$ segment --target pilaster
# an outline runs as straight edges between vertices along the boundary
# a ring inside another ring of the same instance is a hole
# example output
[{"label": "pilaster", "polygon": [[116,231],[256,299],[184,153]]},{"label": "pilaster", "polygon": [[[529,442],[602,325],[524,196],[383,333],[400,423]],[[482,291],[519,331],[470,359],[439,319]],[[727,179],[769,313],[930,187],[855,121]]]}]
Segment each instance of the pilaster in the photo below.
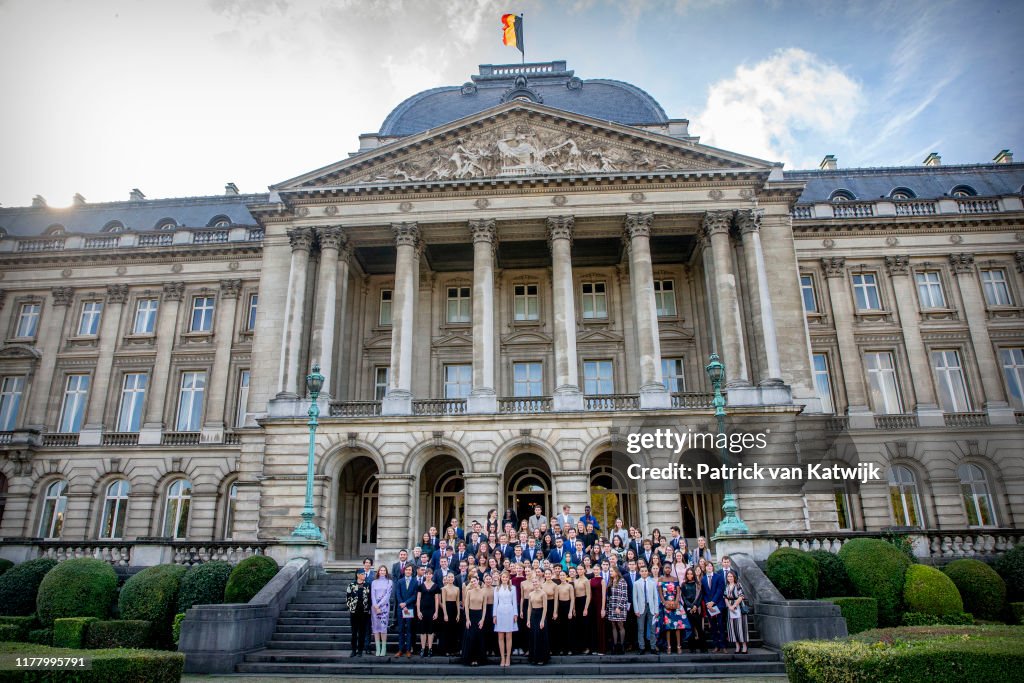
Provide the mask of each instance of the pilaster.
[{"label": "pilaster", "polygon": [[122,313],[128,292],[128,286],[124,284],[116,284],[107,286],[107,295],[104,303],[98,341],[99,354],[91,383],[85,424],[80,434],[79,445],[101,445],[104,426],[104,414],[108,396],[114,352],[118,345],[118,332]]},{"label": "pilaster", "polygon": [[139,445],[158,445],[161,441],[162,432],[164,425],[165,403],[167,399],[170,381],[170,371],[171,355],[177,330],[179,310],[185,287],[183,282],[164,283],[158,314],[156,336],[156,353],[153,371],[150,381],[150,394],[147,398],[146,418],[139,436]]},{"label": "pilaster", "polygon": [[579,386],[576,340],[576,323],[571,256],[571,245],[575,223],[573,216],[551,216],[546,219],[549,246],[552,256],[552,289],[554,328],[555,374],[556,379],[553,406],[556,411],[583,411],[583,396]]},{"label": "pilaster", "polygon": [[413,350],[415,326],[415,305],[418,289],[417,285],[419,273],[420,230],[416,222],[392,223],[397,253],[392,313],[391,364],[388,390],[382,405],[382,413],[386,415],[408,415],[412,413]]}]

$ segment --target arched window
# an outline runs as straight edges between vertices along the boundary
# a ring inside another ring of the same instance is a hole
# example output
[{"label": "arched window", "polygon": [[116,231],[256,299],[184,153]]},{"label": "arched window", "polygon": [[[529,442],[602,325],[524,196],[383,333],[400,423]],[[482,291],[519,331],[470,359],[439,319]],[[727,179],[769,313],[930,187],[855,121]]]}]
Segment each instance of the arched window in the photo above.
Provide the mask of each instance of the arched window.
[{"label": "arched window", "polygon": [[546,514],[552,514],[550,479],[546,471],[536,467],[527,467],[516,472],[509,481],[507,490],[508,502],[507,507],[516,511],[518,518],[523,519],[532,515],[533,505],[539,503]]},{"label": "arched window", "polygon": [[377,542],[378,516],[378,499],[379,489],[377,475],[369,477],[363,487],[360,520],[360,531],[361,543],[369,544]]},{"label": "arched window", "polygon": [[889,492],[892,511],[897,525],[904,526],[923,527],[920,502],[914,473],[907,467],[900,465],[895,465],[890,469],[889,484]]},{"label": "arched window", "polygon": [[230,218],[224,215],[218,215],[211,219],[209,223],[208,222],[208,227],[222,228],[231,226],[232,222]]},{"label": "arched window", "polygon": [[67,502],[67,482],[63,480],[57,480],[48,485],[45,491],[41,513],[38,535],[45,539],[59,539],[61,534]]},{"label": "arched window", "polygon": [[837,202],[852,201],[856,199],[853,193],[847,190],[843,190],[835,190],[830,196],[830,202]]},{"label": "arched window", "polygon": [[950,196],[957,198],[973,197],[977,195],[976,189],[968,185],[956,185],[950,192]]},{"label": "arched window", "polygon": [[126,519],[130,486],[128,481],[124,479],[119,479],[110,483],[106,488],[103,506],[102,518],[99,536],[100,539],[123,539]]},{"label": "arched window", "polygon": [[890,198],[896,200],[907,200],[916,198],[916,194],[908,188],[904,187],[896,187],[890,194]]},{"label": "arched window", "polygon": [[449,525],[451,519],[455,518],[459,520],[459,525],[463,526],[464,517],[465,489],[465,482],[461,470],[453,470],[439,478],[434,490],[435,510],[434,523],[439,529],[443,529]]},{"label": "arched window", "polygon": [[613,528],[616,518],[622,518],[626,527],[639,524],[639,520],[634,517],[635,513],[633,509],[633,493],[622,476],[611,467],[606,465],[595,467],[591,470],[590,483],[590,498],[591,512],[597,519],[603,532],[607,534]]},{"label": "arched window", "polygon": [[119,233],[125,231],[125,225],[120,221],[115,220],[109,222],[102,228],[102,232],[109,233]]},{"label": "arched window", "polygon": [[225,506],[223,536],[224,540],[231,540],[233,537],[233,528],[238,491],[238,481],[234,481],[228,486],[225,498]]},{"label": "arched window", "polygon": [[960,480],[963,500],[968,519],[969,526],[996,526],[996,520],[993,502],[984,470],[975,464],[966,463],[958,466],[958,473]]},{"label": "arched window", "polygon": [[46,236],[56,236],[65,234],[66,230],[64,226],[60,224],[52,224],[42,233]]},{"label": "arched window", "polygon": [[178,227],[175,219],[171,218],[163,218],[156,224],[155,229],[160,231],[167,230],[174,230]]},{"label": "arched window", "polygon": [[192,487],[191,482],[186,479],[177,479],[170,484],[167,489],[163,530],[163,536],[178,540],[183,540],[187,538]]}]

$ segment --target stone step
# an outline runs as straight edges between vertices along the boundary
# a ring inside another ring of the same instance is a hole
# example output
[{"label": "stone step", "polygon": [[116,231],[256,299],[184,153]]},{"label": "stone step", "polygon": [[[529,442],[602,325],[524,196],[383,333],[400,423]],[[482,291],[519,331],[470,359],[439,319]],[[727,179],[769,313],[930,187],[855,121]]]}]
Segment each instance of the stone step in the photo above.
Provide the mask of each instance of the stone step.
[{"label": "stone step", "polygon": [[277,621],[278,627],[300,628],[305,627],[318,627],[349,626],[351,620],[347,617],[340,618],[320,617],[303,618],[287,617],[282,617]]},{"label": "stone step", "polygon": [[[612,663],[624,666],[649,666],[659,664],[682,664],[705,665],[756,663],[763,664],[781,661],[780,654],[775,651],[755,647],[748,655],[687,653],[682,655],[599,655],[553,656],[550,663],[577,666],[594,666]],[[266,662],[286,663],[329,664],[337,662],[339,658],[350,659],[346,642],[345,647],[308,649],[291,646],[287,648],[268,648],[246,655],[245,662],[251,663]],[[459,664],[458,657],[436,656],[430,659],[434,665]],[[388,657],[379,659],[396,662],[401,661],[391,652]],[[514,656],[513,661],[526,662],[526,657]],[[363,657],[367,660],[378,659],[373,657]],[[425,659],[420,656],[407,659]]]},{"label": "stone step", "polygon": [[348,618],[349,614],[347,610],[333,609],[314,609],[308,606],[300,606],[296,608],[289,607],[283,610],[279,614],[279,618],[315,618],[319,617],[328,618]]}]

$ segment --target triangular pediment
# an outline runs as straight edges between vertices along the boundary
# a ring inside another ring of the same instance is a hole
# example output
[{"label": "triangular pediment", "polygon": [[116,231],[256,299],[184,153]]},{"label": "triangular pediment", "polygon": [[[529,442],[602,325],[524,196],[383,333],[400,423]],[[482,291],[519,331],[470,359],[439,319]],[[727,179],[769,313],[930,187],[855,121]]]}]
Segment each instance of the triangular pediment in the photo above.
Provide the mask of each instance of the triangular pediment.
[{"label": "triangular pediment", "polygon": [[469,332],[456,332],[447,334],[439,337],[435,337],[432,341],[433,348],[446,347],[468,347],[472,346],[472,339]]},{"label": "triangular pediment", "polygon": [[578,333],[577,338],[577,343],[597,343],[608,342],[617,343],[622,341],[622,336],[605,330],[590,330]]},{"label": "triangular pediment", "polygon": [[410,182],[421,183],[533,177],[725,171],[769,171],[776,165],[772,163],[616,123],[602,121],[533,103],[512,101],[439,128],[408,137],[279,184],[270,189],[288,191]]}]

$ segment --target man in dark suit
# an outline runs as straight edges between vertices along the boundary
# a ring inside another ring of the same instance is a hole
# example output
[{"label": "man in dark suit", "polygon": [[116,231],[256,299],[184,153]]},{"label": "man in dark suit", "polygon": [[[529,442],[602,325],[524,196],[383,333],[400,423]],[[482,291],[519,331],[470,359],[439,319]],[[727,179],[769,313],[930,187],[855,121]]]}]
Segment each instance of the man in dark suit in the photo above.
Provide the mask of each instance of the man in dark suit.
[{"label": "man in dark suit", "polygon": [[430,561],[430,566],[435,572],[439,566],[439,559],[447,555],[447,540],[441,539],[437,549],[432,555]]},{"label": "man in dark suit", "polygon": [[[636,581],[641,577],[635,560],[630,560],[626,566],[620,567],[620,571],[627,585],[627,600],[629,605],[633,605],[633,588]],[[632,649],[637,641],[637,624],[635,619],[626,619],[626,643],[627,649]]]},{"label": "man in dark suit", "polygon": [[592,524],[587,524],[586,529],[586,533],[581,537],[580,537],[584,544],[584,548],[589,551],[598,541],[598,536]]},{"label": "man in dark suit", "polygon": [[404,570],[405,566],[411,564],[409,560],[407,550],[403,549],[399,551],[398,562],[393,563],[390,576],[395,584],[404,574]]},{"label": "man in dark suit", "polygon": [[450,568],[448,557],[441,557],[439,563],[439,567],[433,577],[434,582],[443,585],[446,576],[453,573]]},{"label": "man in dark suit", "polygon": [[579,566],[583,564],[583,559],[586,555],[584,548],[583,541],[577,540],[575,543],[575,550],[570,553],[570,564],[573,566]]},{"label": "man in dark suit", "polygon": [[397,582],[395,588],[396,599],[398,611],[397,622],[399,641],[399,657],[404,655],[411,658],[412,650],[412,627],[418,583],[413,574],[413,568],[411,564],[405,566],[404,574]]},{"label": "man in dark suit", "polygon": [[511,558],[513,555],[513,546],[508,542],[508,538],[506,534],[503,533],[499,536],[497,549],[501,556],[507,558]]},{"label": "man in dark suit", "polygon": [[[722,571],[716,571],[704,575],[702,582],[702,597],[709,611],[708,617],[714,645],[713,653],[725,652],[726,632],[726,620],[727,613],[724,595],[725,589],[725,583]],[[714,615],[710,614],[713,607],[719,612]]]},{"label": "man in dark suit", "polygon": [[644,539],[643,544],[643,548],[638,557],[646,562],[646,563],[649,568],[654,557],[654,553],[653,551],[651,539]]},{"label": "man in dark suit", "polygon": [[529,537],[527,540],[526,546],[523,552],[525,558],[532,563],[533,560],[542,557],[542,551],[536,545],[536,541],[533,537]]},{"label": "man in dark suit", "polygon": [[468,583],[468,564],[466,560],[462,560],[459,564],[458,573],[455,578],[455,585],[460,588],[461,588]]},{"label": "man in dark suit", "polygon": [[513,554],[510,561],[516,564],[521,564],[526,561],[526,557],[523,554],[524,547],[517,544],[514,548]]},{"label": "man in dark suit", "polygon": [[680,527],[673,525],[670,529],[671,537],[669,541],[669,546],[675,551],[680,549],[681,537],[681,532]]},{"label": "man in dark suit", "polygon": [[458,520],[455,518],[453,518],[450,523],[450,527],[455,529],[456,534],[456,538],[460,540],[464,540],[465,536],[465,531],[458,526]]},{"label": "man in dark suit", "polygon": [[555,546],[548,555],[548,562],[561,566],[563,558],[566,553],[563,547],[563,539],[560,537],[555,540]]},{"label": "man in dark suit", "polygon": [[454,560],[453,564],[451,566],[455,567],[469,556],[467,549],[467,545],[465,541],[459,541],[457,549],[453,556]]}]

